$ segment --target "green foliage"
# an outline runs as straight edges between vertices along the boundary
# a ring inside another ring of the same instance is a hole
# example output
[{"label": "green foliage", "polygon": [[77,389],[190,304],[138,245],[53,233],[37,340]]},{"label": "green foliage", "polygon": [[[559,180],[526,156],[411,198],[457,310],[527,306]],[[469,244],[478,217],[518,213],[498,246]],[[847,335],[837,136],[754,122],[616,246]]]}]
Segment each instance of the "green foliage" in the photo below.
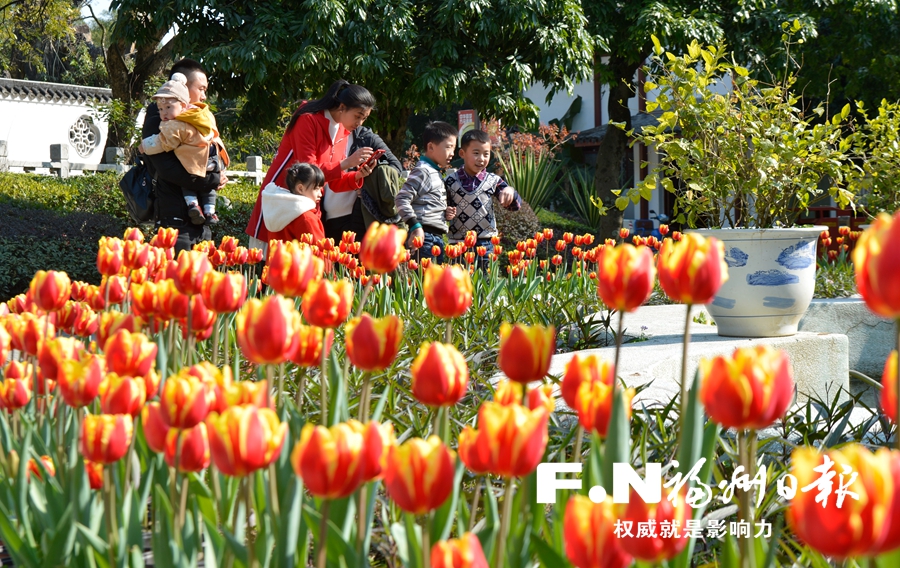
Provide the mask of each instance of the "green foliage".
[{"label": "green foliage", "polygon": [[594,174],[589,168],[575,168],[568,174],[568,190],[566,194],[566,198],[582,220],[595,231],[599,226],[601,219],[605,213],[602,203],[598,201],[594,184]]},{"label": "green foliage", "polygon": [[7,71],[15,78],[25,78],[29,70],[41,74],[47,71],[45,53],[49,44],[74,39],[73,21],[79,16],[76,4],[70,1],[60,0],[21,0],[7,3],[0,7],[0,72]]},{"label": "green foliage", "polygon": [[[662,110],[658,125],[646,127],[634,139],[649,146],[654,145],[660,153],[660,167],[635,187],[625,191],[615,202],[620,209],[649,197],[659,184],[676,195],[675,220],[690,227],[705,226],[758,227],[791,226],[806,208],[830,194],[842,208],[852,203],[852,193],[840,187],[849,166],[847,151],[851,142],[841,137],[850,108],[821,122],[824,107],[816,107],[809,116],[798,106],[800,102],[792,90],[795,79],[791,74],[778,84],[766,85],[748,77],[748,70],[729,61],[724,45],[704,47],[695,41],[689,45],[687,54],[679,56],[664,51],[657,41],[644,87],[646,91],[660,89],[657,101],[646,104],[648,111]],[[716,93],[730,75],[733,87],[728,94]],[[679,179],[685,188],[677,190],[673,181]]]},{"label": "green foliage", "polygon": [[[133,225],[127,213],[116,174],[109,172],[60,180],[54,177],[25,174],[0,173],[0,262],[0,298],[8,298],[25,291],[35,272],[48,267],[66,271],[72,279],[98,284],[101,276],[96,271],[97,242],[101,236],[121,236],[126,228]],[[244,231],[259,190],[258,184],[242,179],[225,187],[220,193],[219,213],[220,223],[211,227],[214,241],[219,242],[224,235],[236,236],[245,247],[249,240]]]},{"label": "green foliage", "polygon": [[[867,108],[875,108],[886,94],[900,92],[900,61],[897,57],[896,45],[900,42],[900,28],[897,24],[900,14],[897,3],[866,0],[823,1],[819,0],[784,0],[776,2],[754,0],[720,4],[722,27],[738,58],[749,67],[762,75],[769,69],[783,69],[787,63],[800,62],[796,87],[808,100],[823,101],[838,109],[850,101],[862,101]],[[785,31],[780,26],[781,22],[797,20],[799,28],[789,45],[785,44]]]},{"label": "green foliage", "polygon": [[498,229],[503,238],[504,244],[506,247],[513,246],[519,241],[523,241],[529,238],[533,238],[535,232],[542,229],[543,226],[535,212],[527,202],[523,204],[520,210],[514,212],[505,210],[496,199],[494,202],[494,211]]},{"label": "green foliage", "polygon": [[815,298],[836,298],[849,297],[857,294],[853,264],[850,261],[846,254],[842,254],[833,262],[826,262],[825,259],[820,259],[816,271]]},{"label": "green foliage", "polygon": [[900,209],[900,103],[891,103],[883,99],[876,113],[873,117],[860,105],[860,113],[863,119],[858,129],[853,135],[855,148],[862,165],[860,170],[854,171],[848,181],[848,186],[857,193],[864,208],[872,215],[882,212],[892,213]]},{"label": "green foliage", "polygon": [[548,227],[554,229],[554,239],[560,239],[563,232],[569,232],[576,234],[592,233],[595,229],[585,224],[579,219],[575,219],[553,211],[542,209],[537,212],[537,216],[541,227]]},{"label": "green foliage", "polygon": [[129,16],[121,25],[126,37],[132,37],[140,44],[160,26],[167,29],[177,22],[179,51],[202,59],[213,72],[211,89],[230,99],[246,96],[240,120],[248,125],[271,127],[285,103],[295,103],[309,94],[319,95],[338,77],[370,87],[380,103],[372,121],[379,132],[405,131],[405,121],[411,111],[426,110],[435,104],[468,101],[485,114],[499,117],[510,123],[535,122],[538,110],[521,93],[536,81],[547,83],[554,92],[572,88],[576,82],[590,77],[593,51],[580,1],[564,0],[536,3],[527,0],[444,3],[378,0],[363,3],[353,0],[224,3],[216,6],[216,18],[197,17],[205,3],[180,1],[114,0],[112,7]]}]

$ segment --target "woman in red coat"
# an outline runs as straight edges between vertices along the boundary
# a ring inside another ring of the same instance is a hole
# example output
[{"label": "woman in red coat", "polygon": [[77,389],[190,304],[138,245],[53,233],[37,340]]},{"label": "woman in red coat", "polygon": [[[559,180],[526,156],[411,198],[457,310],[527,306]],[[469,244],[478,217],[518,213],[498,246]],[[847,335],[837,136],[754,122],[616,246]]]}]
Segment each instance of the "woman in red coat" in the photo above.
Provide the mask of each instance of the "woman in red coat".
[{"label": "woman in red coat", "polygon": [[[262,183],[262,188],[266,188],[271,182],[282,188],[287,186],[285,179],[287,170],[294,162],[305,162],[320,167],[330,190],[336,194],[358,190],[362,185],[362,179],[370,174],[375,164],[362,167],[372,153],[371,147],[361,148],[351,155],[347,155],[349,135],[366,120],[375,104],[375,98],[364,87],[339,80],[333,84],[322,98],[304,103],[293,114],[274,159]],[[251,237],[251,246],[265,249],[269,236],[264,219],[261,190],[245,232]],[[355,173],[344,171],[354,167],[360,167]],[[318,207],[315,213],[321,217]]]}]

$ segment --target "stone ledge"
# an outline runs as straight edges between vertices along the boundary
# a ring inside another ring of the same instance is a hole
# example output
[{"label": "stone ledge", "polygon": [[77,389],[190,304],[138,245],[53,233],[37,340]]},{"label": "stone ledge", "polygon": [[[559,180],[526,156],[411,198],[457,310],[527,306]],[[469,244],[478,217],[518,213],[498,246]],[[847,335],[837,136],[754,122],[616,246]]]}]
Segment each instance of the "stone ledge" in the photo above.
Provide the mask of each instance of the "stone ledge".
[{"label": "stone ledge", "polygon": [[884,364],[890,352],[894,347],[895,331],[893,322],[876,315],[869,310],[860,296],[846,298],[813,300],[806,314],[799,324],[799,331],[812,332],[839,333],[848,336],[850,342],[849,351],[849,368],[860,372],[874,378],[881,378]]},{"label": "stone ledge", "polygon": [[[792,362],[799,400],[813,397],[830,401],[840,393],[840,401],[849,400],[849,340],[845,334],[802,332],[790,337],[755,339],[744,339],[718,336],[715,325],[700,324],[692,321],[690,328],[692,338],[688,355],[688,378],[692,380],[700,359],[729,354],[736,348],[764,344],[787,351]],[[627,338],[633,340],[622,346],[619,375],[630,388],[650,384],[635,400],[649,404],[665,404],[678,394],[682,352],[682,339],[686,306],[681,305],[646,306],[631,314],[626,314],[624,322]],[[564,374],[566,365],[574,354],[584,355],[595,354],[612,361],[616,350],[612,346],[582,351],[555,355],[551,363],[550,374],[560,376]],[[698,307],[691,310],[694,317],[704,311]],[[642,336],[647,339],[634,341],[634,336]]]}]

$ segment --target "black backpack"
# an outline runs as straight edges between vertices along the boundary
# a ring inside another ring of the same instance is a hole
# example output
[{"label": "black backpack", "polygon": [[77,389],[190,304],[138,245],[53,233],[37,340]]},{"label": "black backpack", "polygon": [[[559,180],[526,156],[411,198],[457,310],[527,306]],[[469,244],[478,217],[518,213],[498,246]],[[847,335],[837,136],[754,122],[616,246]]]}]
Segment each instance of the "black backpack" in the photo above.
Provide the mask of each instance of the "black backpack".
[{"label": "black backpack", "polygon": [[156,196],[154,184],[154,178],[151,174],[143,158],[139,155],[134,158],[136,163],[127,171],[118,183],[124,195],[127,209],[130,215],[136,223],[150,223],[155,221],[155,200]]}]

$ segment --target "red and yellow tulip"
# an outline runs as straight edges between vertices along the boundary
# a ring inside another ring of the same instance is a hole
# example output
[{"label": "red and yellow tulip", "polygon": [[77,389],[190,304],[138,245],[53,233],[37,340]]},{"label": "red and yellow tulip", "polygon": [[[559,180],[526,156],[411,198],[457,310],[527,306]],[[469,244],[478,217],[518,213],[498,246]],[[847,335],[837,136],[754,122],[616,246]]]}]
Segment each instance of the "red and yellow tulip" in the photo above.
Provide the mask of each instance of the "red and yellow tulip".
[{"label": "red and yellow tulip", "polygon": [[660,285],[671,300],[685,304],[706,304],[712,302],[721,285],[728,279],[727,263],[725,263],[724,244],[713,237],[707,238],[698,233],[687,233],[681,241],[677,242],[668,239],[664,240],[658,256],[657,266]]},{"label": "red and yellow tulip", "polygon": [[622,549],[615,533],[616,519],[615,508],[611,497],[607,496],[605,500],[599,503],[593,503],[586,495],[574,495],[568,502],[565,510],[563,531],[565,540],[565,550],[567,558],[577,568],[624,568],[631,565],[632,557]]},{"label": "red and yellow tulip", "polygon": [[627,242],[614,247],[605,247],[599,252],[597,276],[598,294],[602,301],[611,309],[627,312],[634,311],[648,299],[653,289],[655,273],[652,250],[646,247],[635,247]]},{"label": "red and yellow tulip", "polygon": [[[585,382],[581,382],[576,398],[576,403],[574,408],[578,414],[580,424],[586,431],[595,433],[602,437],[606,437],[612,413],[615,388],[615,384],[608,384],[602,381]],[[631,418],[631,402],[635,394],[635,389],[629,388],[623,390],[623,400],[627,417]]]},{"label": "red and yellow tulip", "polygon": [[200,294],[205,275],[212,270],[212,266],[207,255],[203,252],[194,250],[188,251],[187,250],[179,252],[174,278],[173,278],[175,286],[180,293],[191,296]]},{"label": "red and yellow tulip", "polygon": [[896,424],[898,422],[897,415],[898,406],[897,397],[897,363],[898,353],[896,350],[891,352],[885,363],[882,376],[881,407],[886,416]]},{"label": "red and yellow tulip", "polygon": [[313,254],[311,247],[303,243],[278,241],[272,241],[269,248],[268,271],[268,285],[278,293],[288,297],[302,297],[306,291],[310,283],[321,278],[324,270],[324,262]]},{"label": "red and yellow tulip", "polygon": [[466,392],[469,376],[468,368],[465,359],[461,353],[451,344],[424,342],[421,347],[418,354],[412,364],[410,369],[412,380],[411,388],[414,397],[421,402],[430,406],[451,406],[457,403]]},{"label": "red and yellow tulip", "polygon": [[[686,526],[686,521],[692,518],[692,511],[685,501],[686,487],[678,492],[669,491],[663,487],[661,491],[662,498],[659,503],[645,503],[638,493],[632,488],[627,505],[621,506],[618,518],[631,524],[635,529],[634,533],[621,535],[618,541],[621,548],[636,559],[651,563],[659,563],[677,556],[689,542],[681,528]],[[637,536],[636,526],[652,524],[657,528],[652,534]],[[674,528],[667,534],[659,529],[668,525]]]},{"label": "red and yellow tulip", "polygon": [[161,453],[165,450],[165,446],[168,433],[170,429],[163,419],[161,405],[157,400],[146,404],[141,413],[141,421],[143,433],[148,446],[151,450],[157,453]]},{"label": "red and yellow tulip", "polygon": [[100,237],[97,259],[96,263],[98,271],[102,276],[110,276],[119,274],[123,268],[124,260],[124,244],[122,240],[112,237]]},{"label": "red and yellow tulip", "polygon": [[8,377],[0,381],[0,408],[4,408],[10,411],[16,410],[25,406],[30,402],[32,395],[32,390],[30,387],[30,379],[22,378],[10,378]]},{"label": "red and yellow tulip", "polygon": [[202,422],[191,428],[182,430],[170,429],[166,436],[164,452],[164,459],[169,466],[175,467],[176,455],[177,451],[177,470],[185,473],[192,472],[198,472],[208,467],[210,463],[210,451],[206,424]]},{"label": "red and yellow tulip", "polygon": [[214,401],[214,396],[205,382],[190,374],[187,369],[183,369],[175,375],[169,377],[164,384],[160,397],[162,416],[164,423],[171,428],[182,429],[190,428],[205,420]]},{"label": "red and yellow tulip", "polygon": [[101,411],[106,414],[127,414],[134,417],[142,411],[147,397],[145,380],[140,377],[136,378],[115,373],[109,373],[101,383],[99,388]]},{"label": "red and yellow tulip", "polygon": [[368,313],[364,313],[359,317],[350,319],[345,325],[345,340],[347,355],[353,365],[358,368],[365,371],[379,371],[389,367],[397,355],[402,337],[403,323],[401,319],[394,315],[388,315],[382,318],[372,318]]},{"label": "red and yellow tulip", "polygon": [[258,364],[279,364],[286,361],[291,354],[296,350],[299,339],[297,332],[301,324],[299,313],[294,308],[293,302],[281,296],[273,295],[262,300],[254,299],[247,301],[236,317],[236,333],[239,346],[247,359]]},{"label": "red and yellow tulip", "polygon": [[29,290],[34,301],[39,309],[49,312],[54,312],[60,310],[70,298],[71,281],[65,272],[49,271],[39,270],[35,274],[29,286]]},{"label": "red and yellow tulip", "polygon": [[437,542],[431,549],[431,568],[490,568],[477,535],[470,532],[461,534],[460,538]]},{"label": "red and yellow tulip", "polygon": [[[297,329],[297,335],[298,339],[296,349],[289,355],[289,359],[298,366],[305,367],[313,367],[320,365],[323,352],[323,329],[317,327],[304,325],[300,324]],[[325,334],[324,351],[326,355],[330,352],[334,337],[334,330],[328,329]]]},{"label": "red and yellow tulip", "polygon": [[522,383],[541,380],[545,377],[549,369],[551,358],[555,350],[555,329],[551,326],[511,324],[503,322],[500,328],[500,344],[498,358],[498,365],[510,380]]},{"label": "red and yellow tulip", "polygon": [[102,464],[112,464],[122,458],[128,450],[133,433],[133,423],[131,415],[111,415],[107,414],[93,415],[85,415],[81,428],[81,452],[85,459]]},{"label": "red and yellow tulip", "polygon": [[104,357],[84,352],[75,360],[68,360],[63,363],[58,378],[59,391],[65,402],[71,407],[80,408],[89,404],[97,397],[101,383],[105,376],[106,369]]},{"label": "red and yellow tulip", "polygon": [[900,212],[896,212],[892,218],[885,213],[879,214],[869,229],[865,230],[858,240],[852,254],[855,267],[857,288],[871,311],[881,316],[892,319],[900,319],[900,252],[896,245],[900,240]]},{"label": "red and yellow tulip", "polygon": [[405,258],[405,250],[404,246],[407,236],[407,231],[392,224],[382,224],[374,221],[368,228],[363,238],[359,256],[360,261],[367,270],[376,273],[385,273],[392,272]]},{"label": "red and yellow tulip", "polygon": [[54,381],[58,380],[59,374],[65,361],[77,360],[81,353],[85,351],[84,343],[72,337],[58,337],[41,343],[38,360],[40,368],[44,378]]},{"label": "red and yellow tulip", "polygon": [[727,428],[746,429],[759,429],[767,427],[784,414],[793,399],[794,391],[793,373],[787,354],[764,345],[736,349],[731,356],[720,356],[710,360],[701,360],[700,365],[701,386],[700,397],[711,419]]},{"label": "red and yellow tulip", "polygon": [[140,377],[148,375],[154,368],[158,349],[157,345],[151,341],[142,333],[133,333],[126,329],[118,329],[106,342],[104,346],[104,353],[106,357],[107,367],[110,372],[126,375]]},{"label": "red and yellow tulip", "polygon": [[[874,454],[860,444],[850,444],[838,450],[832,449],[823,454],[811,447],[797,448],[792,455],[792,473],[797,479],[797,488],[814,487],[824,474],[814,469],[826,465],[826,457],[833,465],[829,469],[835,476],[834,483],[846,484],[846,490],[860,497],[845,496],[840,503],[836,494],[827,495],[824,501],[819,502],[820,490],[798,490],[791,502],[785,516],[791,528],[800,539],[814,549],[830,557],[841,558],[873,555],[884,547],[891,513],[898,486],[892,470],[892,452],[883,447]],[[856,472],[855,480],[849,471]]]},{"label": "red and yellow tulip", "polygon": [[231,313],[237,311],[246,301],[248,290],[244,276],[238,272],[223,273],[215,271],[211,271],[206,274],[201,290],[201,294],[204,304],[215,313]]},{"label": "red and yellow tulip", "polygon": [[500,382],[496,388],[493,400],[498,404],[509,406],[510,405],[521,405],[525,401],[528,408],[532,410],[541,407],[546,408],[548,412],[552,413],[555,408],[555,402],[553,394],[553,386],[550,384],[542,384],[536,387],[528,389],[527,394],[523,394],[526,388],[526,385],[508,380]]},{"label": "red and yellow tulip", "polygon": [[353,304],[353,284],[347,280],[332,281],[328,280],[316,280],[311,282],[303,296],[301,307],[303,315],[307,322],[315,326],[326,328],[335,328],[342,324],[348,317]]},{"label": "red and yellow tulip", "polygon": [[434,264],[429,266],[425,273],[423,286],[426,303],[430,311],[440,318],[447,319],[458,317],[464,314],[472,304],[472,284],[469,272],[459,265],[440,265]]},{"label": "red and yellow tulip", "polygon": [[222,414],[212,413],[207,420],[210,450],[213,462],[222,473],[231,476],[244,476],[266,466],[279,457],[287,431],[287,424],[279,421],[275,412],[268,408],[260,408],[253,406],[235,406],[228,409]]},{"label": "red and yellow tulip", "polygon": [[534,471],[544,454],[548,439],[548,426],[549,412],[545,406],[529,409],[519,405],[505,405],[489,401],[483,403],[479,410],[477,430],[467,425],[459,435],[459,456],[468,469],[478,474],[487,473],[503,477],[523,477]]},{"label": "red and yellow tulip", "polygon": [[[365,447],[367,442],[377,443],[380,447],[380,439],[364,436],[364,425],[354,420],[344,423],[339,423],[328,428],[308,423],[303,428],[300,438],[291,455],[291,460],[295,473],[303,479],[305,487],[315,496],[328,499],[334,499],[347,497],[357,490],[362,483],[365,470],[363,457],[367,451]],[[382,451],[378,448],[379,458]]]},{"label": "red and yellow tulip", "polygon": [[385,489],[392,500],[403,510],[416,515],[420,515],[439,508],[446,500],[452,491],[454,482],[455,454],[436,436],[430,436],[427,440],[412,438],[399,445],[392,446],[388,454],[384,477]]},{"label": "red and yellow tulip", "polygon": [[615,371],[614,366],[611,362],[596,355],[580,356],[576,352],[566,365],[566,369],[561,386],[561,396],[570,408],[575,409],[578,392],[581,384],[599,382],[612,386],[615,381]]}]

